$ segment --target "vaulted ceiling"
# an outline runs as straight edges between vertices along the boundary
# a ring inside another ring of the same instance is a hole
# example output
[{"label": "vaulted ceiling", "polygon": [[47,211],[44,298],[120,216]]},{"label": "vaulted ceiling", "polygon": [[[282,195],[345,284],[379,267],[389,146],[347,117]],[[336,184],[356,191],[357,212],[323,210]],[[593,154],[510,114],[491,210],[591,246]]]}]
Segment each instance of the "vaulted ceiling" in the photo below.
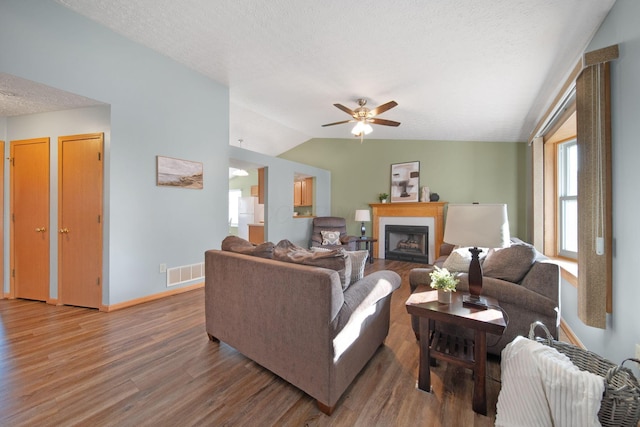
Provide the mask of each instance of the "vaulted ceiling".
[{"label": "vaulted ceiling", "polygon": [[216,0],[56,0],[63,5],[131,39],[161,53],[229,87],[230,93],[230,143],[258,152],[275,156],[311,138],[349,138],[352,124],[324,127],[320,125],[350,118],[331,104],[338,103],[354,109],[358,98],[367,98],[370,108],[394,99],[399,105],[380,116],[403,123],[398,127],[375,126],[368,138],[397,139],[496,141],[525,141],[616,0],[393,0],[364,2],[349,0]]}]

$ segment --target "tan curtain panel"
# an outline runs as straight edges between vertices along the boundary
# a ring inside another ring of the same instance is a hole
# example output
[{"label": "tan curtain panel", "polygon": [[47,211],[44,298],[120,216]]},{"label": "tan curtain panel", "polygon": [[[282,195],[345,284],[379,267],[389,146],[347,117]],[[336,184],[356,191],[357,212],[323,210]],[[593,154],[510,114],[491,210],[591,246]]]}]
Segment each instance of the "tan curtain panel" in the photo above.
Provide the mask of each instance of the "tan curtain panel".
[{"label": "tan curtain panel", "polygon": [[585,54],[584,59],[585,67],[576,81],[577,140],[578,152],[578,316],[587,325],[600,328],[606,328],[606,313],[612,311],[611,297],[612,293],[612,213],[610,95],[610,74],[608,61],[618,57],[618,45]]}]

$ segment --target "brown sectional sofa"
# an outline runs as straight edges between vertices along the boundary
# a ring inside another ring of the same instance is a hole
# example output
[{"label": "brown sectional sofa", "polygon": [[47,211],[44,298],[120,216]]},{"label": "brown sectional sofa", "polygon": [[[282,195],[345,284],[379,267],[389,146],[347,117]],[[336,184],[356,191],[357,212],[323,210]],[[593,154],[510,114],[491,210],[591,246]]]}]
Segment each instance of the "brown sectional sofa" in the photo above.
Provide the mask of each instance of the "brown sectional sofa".
[{"label": "brown sectional sofa", "polygon": [[391,293],[400,286],[400,276],[393,271],[377,271],[352,284],[343,292],[338,272],[329,269],[219,250],[210,250],[205,253],[205,302],[206,330],[211,340],[225,342],[246,356],[316,399],[321,410],[330,415],[342,394],[384,341],[389,329]]},{"label": "brown sectional sofa", "polygon": [[[509,323],[500,339],[492,335],[487,336],[488,353],[500,355],[503,348],[518,335],[527,336],[531,322],[540,321],[546,325],[556,339],[558,338],[558,329],[560,322],[560,271],[558,265],[550,262],[548,258],[531,247],[534,256],[531,263],[524,262],[526,266],[523,278],[517,282],[512,282],[494,277],[487,277],[486,270],[483,279],[483,286],[481,294],[495,298],[499,301],[501,307],[507,314]],[[409,275],[411,291],[431,290],[429,274],[433,268],[416,268],[411,271]],[[441,268],[454,248],[452,244],[443,243],[441,247],[440,256],[434,264]],[[468,273],[460,273],[457,277],[461,280],[457,286],[457,292],[468,292]],[[412,315],[412,326],[417,337],[419,332],[418,320]],[[516,238],[512,238],[512,245],[527,245]],[[511,268],[507,264],[504,269]],[[493,275],[500,276],[499,272]]]}]

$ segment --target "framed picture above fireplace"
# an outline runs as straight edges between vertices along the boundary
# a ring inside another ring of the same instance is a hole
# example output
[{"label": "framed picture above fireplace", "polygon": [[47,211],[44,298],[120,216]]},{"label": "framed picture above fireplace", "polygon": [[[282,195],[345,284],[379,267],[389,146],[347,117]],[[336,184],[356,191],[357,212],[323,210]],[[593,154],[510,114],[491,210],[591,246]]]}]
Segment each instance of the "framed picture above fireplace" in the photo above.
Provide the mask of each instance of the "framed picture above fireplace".
[{"label": "framed picture above fireplace", "polygon": [[391,202],[419,202],[419,187],[420,181],[419,177],[420,171],[420,161],[415,161],[413,162],[399,163],[391,165]]}]

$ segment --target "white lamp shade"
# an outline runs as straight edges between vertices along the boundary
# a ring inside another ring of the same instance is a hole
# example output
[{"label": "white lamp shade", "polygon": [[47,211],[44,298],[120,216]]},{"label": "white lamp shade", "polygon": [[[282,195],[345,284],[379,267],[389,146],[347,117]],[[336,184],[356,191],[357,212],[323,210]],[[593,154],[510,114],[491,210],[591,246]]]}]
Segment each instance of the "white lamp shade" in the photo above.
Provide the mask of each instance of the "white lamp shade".
[{"label": "white lamp shade", "polygon": [[371,220],[370,217],[370,211],[368,210],[356,210],[355,213],[355,221],[365,222],[369,222]]},{"label": "white lamp shade", "polygon": [[448,204],[444,236],[443,240],[448,243],[466,247],[475,247],[498,248],[510,246],[510,237],[507,210],[506,204]]}]

